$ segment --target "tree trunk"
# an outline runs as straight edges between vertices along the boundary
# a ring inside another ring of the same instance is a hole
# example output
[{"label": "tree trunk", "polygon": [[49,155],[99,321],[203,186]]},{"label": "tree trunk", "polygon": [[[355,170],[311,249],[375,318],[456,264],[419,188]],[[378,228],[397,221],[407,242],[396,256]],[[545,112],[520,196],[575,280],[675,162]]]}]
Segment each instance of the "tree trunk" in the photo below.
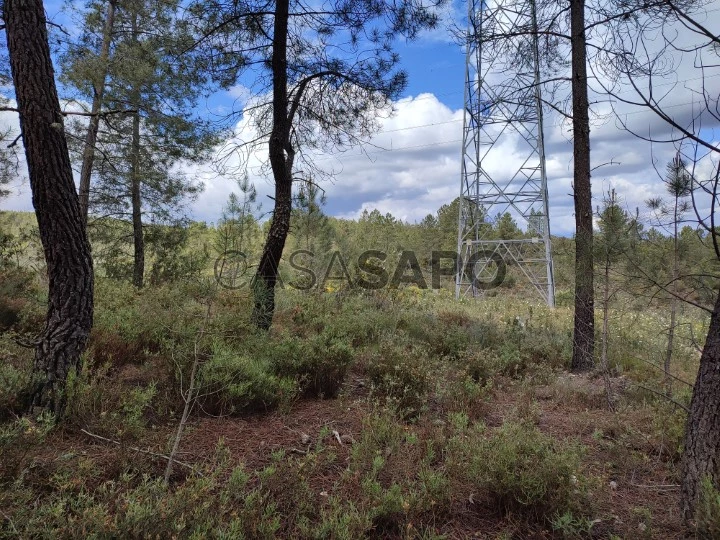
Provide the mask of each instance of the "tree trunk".
[{"label": "tree trunk", "polygon": [[[610,291],[610,273],[611,261],[609,251],[609,246],[606,246],[606,252],[604,272],[603,295],[603,314],[602,337],[601,363],[606,393],[606,397],[609,410],[614,411],[614,401],[612,393],[612,388],[610,380],[610,372],[608,355],[609,335],[609,313]],[[615,204],[613,191],[613,197],[612,204]]]},{"label": "tree trunk", "polygon": [[64,406],[63,388],[69,372],[80,367],[80,356],[85,347],[93,321],[93,280],[92,259],[73,179],[48,41],[44,8],[41,0],[5,0],[3,18],[6,26],[7,42],[32,193],[32,197],[47,266],[49,286],[46,324],[35,350],[34,372],[39,377],[32,396],[32,404],[50,408],[58,415]]},{"label": "tree trunk", "polygon": [[712,315],[706,340],[702,354],[697,378],[695,384],[686,426],[682,471],[682,506],[685,519],[690,520],[694,517],[703,477],[709,476],[714,486],[720,489],[720,290]]},{"label": "tree trunk", "polygon": [[667,347],[664,364],[665,382],[666,391],[668,396],[672,396],[672,379],[670,372],[674,341],[675,330],[677,318],[677,299],[679,271],[678,246],[678,199],[676,196],[675,201],[674,224],[673,251],[673,264],[672,285],[671,308],[670,313],[671,317],[668,335]]},{"label": "tree trunk", "polygon": [[[133,88],[132,97],[132,105],[135,110],[132,119],[131,150],[131,201],[134,253],[133,274],[133,285],[142,289],[144,282],[144,271],[145,259],[142,217],[141,182],[141,173],[140,168],[141,164],[140,117],[140,92]],[[137,44],[138,38],[137,20],[138,15],[134,12],[132,20],[132,38]]]},{"label": "tree trunk", "polygon": [[135,112],[133,116],[131,150],[131,199],[134,253],[133,276],[133,285],[142,289],[144,282],[144,241],[141,206],[141,185],[140,162],[140,118],[139,113]]},{"label": "tree trunk", "polygon": [[591,369],[594,365],[594,301],[593,278],[593,242],[590,153],[590,136],[585,25],[585,0],[570,0],[571,20],[571,37],[573,117],[574,199],[576,226],[575,293],[574,327],[572,365],[572,371],[583,371]]},{"label": "tree trunk", "polygon": [[93,84],[93,99],[91,107],[91,115],[85,139],[82,164],[80,174],[79,193],[80,205],[84,223],[87,224],[89,208],[89,197],[91,178],[100,120],[99,114],[102,106],[108,67],[108,60],[114,22],[115,0],[110,0],[103,31],[103,40],[100,53],[100,62],[102,71]]},{"label": "tree trunk", "polygon": [[269,143],[269,155],[275,183],[275,200],[273,216],[266,241],[253,284],[254,300],[253,320],[259,328],[266,330],[271,326],[275,305],[275,288],[278,276],[278,267],[290,226],[290,219],[292,207],[292,170],[294,158],[294,152],[290,142],[291,120],[288,115],[289,111],[287,84],[287,35],[289,15],[289,0],[279,0],[276,4],[274,24],[273,49],[271,62],[273,75],[273,125]]}]

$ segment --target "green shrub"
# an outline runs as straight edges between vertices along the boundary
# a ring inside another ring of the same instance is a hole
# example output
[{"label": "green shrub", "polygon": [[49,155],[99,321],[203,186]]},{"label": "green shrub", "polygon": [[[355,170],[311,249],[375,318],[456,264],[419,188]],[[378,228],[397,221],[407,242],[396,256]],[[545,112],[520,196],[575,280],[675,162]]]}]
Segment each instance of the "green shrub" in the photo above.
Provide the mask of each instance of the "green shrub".
[{"label": "green shrub", "polygon": [[481,426],[461,433],[450,441],[450,467],[454,474],[464,482],[469,480],[480,498],[484,493],[490,504],[500,512],[517,514],[532,521],[548,522],[554,516],[572,509],[580,494],[576,492],[576,477],[580,456],[579,448],[565,445],[525,424],[506,422],[502,427],[487,435]]},{"label": "green shrub", "polygon": [[[92,354],[97,354],[97,366],[109,360],[114,366],[129,363],[141,364],[149,355],[160,353],[177,356],[192,353],[196,337],[204,320],[208,301],[212,298],[213,288],[211,284],[198,282],[178,283],[171,286],[151,287],[138,291],[129,284],[101,278],[97,281],[95,331],[91,337],[90,348]],[[122,344],[117,353],[103,348],[104,341],[111,345]]]},{"label": "green shrub", "polygon": [[484,384],[490,380],[494,374],[496,359],[495,353],[490,350],[484,349],[478,350],[467,350],[458,356],[458,364],[465,372],[469,376],[477,383]]},{"label": "green shrub", "polygon": [[51,413],[42,413],[36,420],[28,417],[21,417],[7,423],[0,424],[0,463],[0,480],[11,479],[22,471],[26,457],[32,449],[44,443],[48,435],[54,427],[55,419]]},{"label": "green shrub", "polygon": [[401,339],[396,342],[389,341],[382,343],[378,351],[370,354],[366,361],[365,368],[375,390],[381,395],[386,397],[390,404],[397,408],[402,415],[415,416],[420,412],[424,404],[431,385],[431,373],[433,366],[429,358],[427,350],[424,346],[416,344]]},{"label": "green shrub", "polygon": [[255,411],[272,409],[283,403],[291,401],[297,394],[297,383],[292,377],[275,375],[269,361],[262,357],[234,351],[217,342],[209,358],[202,364],[198,379],[198,386],[204,409],[209,412],[218,413],[235,413],[243,411]]},{"label": "green shrub", "polygon": [[153,401],[157,393],[156,384],[152,382],[144,386],[130,387],[118,384],[114,376],[109,373],[111,365],[107,364],[96,368],[90,363],[78,376],[74,370],[70,373],[66,387],[67,402],[64,419],[80,427],[91,429],[114,439],[133,440],[140,437],[146,425],[146,413],[153,409]]},{"label": "green shrub", "polygon": [[320,509],[320,523],[307,532],[306,536],[319,539],[346,540],[354,540],[358,538],[367,538],[373,526],[372,519],[368,513],[360,509],[351,501],[344,500],[337,497],[331,497],[327,504]]},{"label": "green shrub", "polygon": [[381,339],[395,327],[397,313],[391,309],[373,309],[366,297],[354,295],[347,298],[341,306],[340,310],[332,316],[331,323],[326,326],[324,331],[332,335],[348,341],[352,347],[357,348],[362,346],[375,345],[379,343]]},{"label": "green shrub", "polygon": [[349,368],[354,358],[353,348],[342,338],[332,337],[332,333],[324,332],[304,339],[296,337],[285,335],[270,343],[264,344],[264,353],[267,357],[274,373],[280,376],[295,378],[301,393],[305,395],[333,398],[337,395],[346,377]]},{"label": "green shrub", "polygon": [[587,517],[576,517],[570,510],[552,517],[551,524],[554,531],[560,534],[564,538],[581,538],[589,536],[595,522]]},{"label": "green shrub", "polygon": [[0,419],[8,416],[12,413],[19,413],[27,404],[27,399],[29,395],[32,369],[32,350],[25,349],[12,342],[9,335],[0,337]]},{"label": "green shrub", "polygon": [[38,331],[40,328],[28,327],[23,323],[26,316],[25,311],[34,307],[30,299],[37,294],[36,288],[33,282],[33,274],[27,270],[9,266],[4,268],[0,264],[0,332],[6,331],[12,328],[19,331]]}]

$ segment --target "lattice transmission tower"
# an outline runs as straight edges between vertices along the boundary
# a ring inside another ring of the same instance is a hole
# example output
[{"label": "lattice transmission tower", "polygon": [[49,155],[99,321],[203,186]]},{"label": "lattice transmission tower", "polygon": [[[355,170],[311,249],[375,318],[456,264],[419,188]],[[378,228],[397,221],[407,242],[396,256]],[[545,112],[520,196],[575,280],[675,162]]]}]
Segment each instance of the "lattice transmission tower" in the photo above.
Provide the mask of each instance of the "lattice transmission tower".
[{"label": "lattice transmission tower", "polygon": [[[540,59],[535,0],[468,0],[468,24],[466,50],[465,100],[458,241],[458,270],[456,276],[456,296],[479,296],[502,281],[507,266],[517,267],[550,306],[554,306],[554,286],[543,131],[543,113],[540,83]],[[508,213],[529,232],[521,238],[499,238],[498,230],[492,226],[492,217]]]}]

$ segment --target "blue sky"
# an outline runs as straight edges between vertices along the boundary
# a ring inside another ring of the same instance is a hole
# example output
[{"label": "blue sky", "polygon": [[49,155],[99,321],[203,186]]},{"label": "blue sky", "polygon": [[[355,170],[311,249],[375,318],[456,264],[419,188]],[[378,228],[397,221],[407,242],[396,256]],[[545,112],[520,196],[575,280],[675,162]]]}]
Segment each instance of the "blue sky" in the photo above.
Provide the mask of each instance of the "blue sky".
[{"label": "blue sky", "polygon": [[[397,44],[402,66],[409,73],[409,84],[402,98],[394,104],[395,115],[381,121],[380,131],[364,147],[349,150],[343,154],[315,156],[323,168],[334,173],[333,180],[323,184],[327,197],[326,214],[355,219],[364,210],[377,209],[409,222],[416,222],[458,196],[459,192],[465,54],[453,41],[446,26],[438,30],[424,34],[418,42]],[[613,118],[602,116],[610,110],[604,103],[593,106],[596,113],[591,133],[593,173],[593,185],[597,205],[601,201],[603,192],[614,186],[629,210],[643,206],[645,200],[660,193],[661,187],[653,162],[662,170],[675,151],[672,145],[649,145],[623,130]],[[550,201],[551,230],[555,234],[572,235],[574,223],[571,192],[572,168],[572,148],[569,125],[556,115],[547,111],[545,132]],[[217,221],[229,194],[235,188],[233,175],[219,177],[210,164],[187,167],[186,172],[202,180],[206,190],[188,207],[193,218],[209,222]],[[698,75],[691,62],[678,59],[676,74],[662,83],[673,89],[666,102],[677,119],[687,118],[692,110],[694,98],[689,83],[671,86],[673,80],[691,80]],[[647,110],[619,107],[632,128],[641,133],[661,137],[669,135],[669,127]],[[521,158],[516,141],[511,138],[499,145],[488,158],[486,166],[499,176],[510,174]],[[272,184],[269,178],[261,174],[260,164],[266,158],[262,151],[248,159],[248,171],[266,211],[271,207]],[[0,208],[31,210],[28,183],[17,181],[14,196],[0,203]],[[210,109],[230,105],[241,89],[210,96],[206,106]],[[706,81],[709,92],[720,96],[720,72],[717,67]],[[48,14],[57,22],[67,23],[67,18],[57,14],[60,2],[46,3]],[[705,23],[720,34],[720,20],[712,18]],[[11,124],[16,121],[7,115],[0,115],[0,123]],[[452,15],[462,9],[462,3],[455,2]],[[236,128],[237,132],[247,129],[242,120]]]}]

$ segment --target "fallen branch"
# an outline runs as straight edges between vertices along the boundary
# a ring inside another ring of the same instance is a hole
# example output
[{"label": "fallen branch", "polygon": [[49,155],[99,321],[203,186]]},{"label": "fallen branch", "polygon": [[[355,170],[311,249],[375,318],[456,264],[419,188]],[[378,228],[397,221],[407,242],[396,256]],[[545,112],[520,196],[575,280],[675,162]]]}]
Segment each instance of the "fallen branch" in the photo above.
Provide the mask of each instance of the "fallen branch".
[{"label": "fallen branch", "polygon": [[637,386],[653,393],[664,398],[669,401],[681,408],[689,414],[690,412],[689,408],[681,403],[672,398],[665,393],[661,392],[650,387],[647,387],[639,383],[635,383]]},{"label": "fallen branch", "polygon": [[[185,463],[166,455],[134,447],[129,447],[130,450],[165,459],[169,462],[173,462],[178,464],[191,470],[203,478],[205,476],[192,465]],[[95,434],[81,428],[80,431],[91,437],[120,446],[124,446],[120,442]]]}]

